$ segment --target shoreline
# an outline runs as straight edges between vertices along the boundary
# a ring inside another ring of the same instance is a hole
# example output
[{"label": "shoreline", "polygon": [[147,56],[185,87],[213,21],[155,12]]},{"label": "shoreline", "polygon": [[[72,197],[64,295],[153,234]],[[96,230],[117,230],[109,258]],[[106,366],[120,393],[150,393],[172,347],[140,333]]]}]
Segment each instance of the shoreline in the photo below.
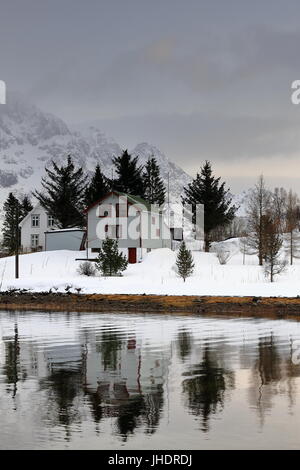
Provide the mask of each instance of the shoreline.
[{"label": "shoreline", "polygon": [[7,293],[0,293],[0,311],[32,311],[59,312],[63,311],[70,312],[89,312],[108,313],[112,312],[125,313],[151,313],[188,315],[193,314],[211,314],[235,316],[265,317],[295,319],[300,319],[300,297],[263,297],[243,296],[239,297],[221,296],[184,296],[164,295],[98,294],[32,293]]}]

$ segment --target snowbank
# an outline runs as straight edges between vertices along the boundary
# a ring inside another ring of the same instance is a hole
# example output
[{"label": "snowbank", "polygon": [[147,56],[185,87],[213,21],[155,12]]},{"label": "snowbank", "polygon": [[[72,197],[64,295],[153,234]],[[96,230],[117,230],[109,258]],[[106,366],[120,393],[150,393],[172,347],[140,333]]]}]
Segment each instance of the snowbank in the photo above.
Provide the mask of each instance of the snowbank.
[{"label": "snowbank", "polygon": [[52,290],[64,291],[67,285],[73,285],[71,292],[80,287],[83,293],[123,294],[143,294],[204,295],[295,296],[300,295],[300,264],[297,259],[295,265],[288,267],[286,272],[277,278],[275,283],[271,283],[265,279],[262,268],[258,266],[256,256],[245,255],[245,265],[243,265],[243,255],[240,253],[238,239],[233,239],[225,243],[230,244],[231,257],[227,265],[220,265],[215,253],[193,252],[195,263],[195,270],[193,276],[187,279],[185,283],[178,277],[174,268],[177,254],[168,249],[155,250],[147,255],[141,263],[133,265],[129,265],[123,277],[104,278],[99,276],[91,278],[78,275],[77,270],[80,262],[74,259],[84,257],[83,252],[63,251],[42,252],[20,256],[20,280],[14,280],[14,257],[0,259],[0,287],[2,291],[13,287],[31,289],[35,291],[45,291]]}]

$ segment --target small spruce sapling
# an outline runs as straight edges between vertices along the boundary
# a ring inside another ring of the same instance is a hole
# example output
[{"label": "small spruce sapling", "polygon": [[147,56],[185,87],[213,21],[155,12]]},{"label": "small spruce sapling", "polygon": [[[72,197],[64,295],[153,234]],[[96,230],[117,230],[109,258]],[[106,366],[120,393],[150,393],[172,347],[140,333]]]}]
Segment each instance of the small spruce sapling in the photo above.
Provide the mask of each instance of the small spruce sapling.
[{"label": "small spruce sapling", "polygon": [[191,276],[194,270],[194,263],[191,251],[186,248],[186,245],[184,241],[183,241],[180,246],[179,251],[177,255],[176,264],[179,276],[185,281],[187,277]]},{"label": "small spruce sapling", "polygon": [[128,267],[128,261],[126,256],[119,252],[118,247],[118,241],[110,238],[106,238],[103,242],[99,254],[98,259],[96,263],[96,268],[100,271],[103,276],[121,276],[123,271]]}]

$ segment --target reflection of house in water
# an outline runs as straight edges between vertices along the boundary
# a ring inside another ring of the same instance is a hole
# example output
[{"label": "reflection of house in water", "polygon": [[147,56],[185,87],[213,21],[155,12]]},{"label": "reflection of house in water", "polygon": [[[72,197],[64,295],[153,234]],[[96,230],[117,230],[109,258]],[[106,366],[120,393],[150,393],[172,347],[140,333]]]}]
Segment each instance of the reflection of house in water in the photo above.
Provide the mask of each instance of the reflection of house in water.
[{"label": "reflection of house in water", "polygon": [[[35,320],[27,324],[27,314],[24,319],[13,316],[2,329],[2,344],[0,341],[0,390],[6,400],[9,420],[22,419],[22,431],[31,419],[36,435],[41,428],[50,436],[56,435],[65,441],[75,437],[74,444],[79,442],[78,436],[93,436],[92,431],[101,433],[98,442],[113,442],[127,439],[133,433],[140,437],[145,434],[170,432],[170,439],[175,428],[176,436],[198,430],[205,433],[213,432],[207,438],[217,436],[218,422],[224,422],[219,430],[226,432],[226,419],[232,419],[236,422],[237,412],[245,409],[244,423],[252,429],[252,413],[257,413],[261,422],[274,412],[275,418],[270,416],[270,423],[279,421],[277,415],[287,400],[291,413],[298,410],[300,366],[293,363],[291,359],[296,344],[287,340],[286,333],[274,334],[268,324],[258,329],[254,328],[244,336],[244,320],[238,330],[234,330],[234,323],[214,330],[215,321],[199,320],[198,328],[191,319],[180,320],[175,330],[155,319],[154,324],[147,319],[122,321],[108,315],[97,316],[97,322],[89,315],[63,316],[60,324],[58,315],[52,315],[34,331]],[[151,323],[148,330],[147,321]]]},{"label": "reflection of house in water", "polygon": [[82,363],[83,348],[80,344],[76,343],[77,344],[65,344],[67,345],[60,344],[54,347],[52,346],[48,348],[43,351],[45,360],[47,364],[48,369],[54,370],[65,369],[72,370],[81,369]]},{"label": "reflection of house in water", "polygon": [[160,354],[159,357],[145,350],[141,351],[141,345],[137,344],[135,337],[126,338],[122,337],[118,333],[104,330],[100,338],[96,336],[94,344],[89,343],[89,348],[94,348],[94,351],[89,350],[86,368],[86,383],[89,389],[104,388],[106,397],[111,401],[116,401],[131,397],[142,393],[146,393],[160,386],[162,386],[167,373],[169,359]]},{"label": "reflection of house in water", "polygon": [[169,358],[160,353],[159,356],[141,348],[134,337],[125,338],[111,330],[103,330],[101,336],[89,343],[89,351],[86,364],[85,389],[90,398],[94,410],[94,414],[97,421],[104,417],[116,417],[119,431],[124,437],[142,423],[146,426],[146,432],[154,432],[158,423],[163,404],[163,384],[168,372]]},{"label": "reflection of house in water", "polygon": [[41,348],[39,341],[30,340],[20,341],[17,330],[4,340],[4,361],[3,368],[7,382],[11,384],[9,391],[15,396],[20,381],[35,377],[38,378],[40,391],[45,392],[45,403],[41,409],[42,417],[52,426],[63,425],[68,439],[72,423],[80,424],[83,407],[88,403],[94,420],[98,424],[103,418],[115,418],[118,431],[124,438],[137,427],[143,425],[146,433],[155,432],[163,406],[164,381],[167,376],[170,359],[170,353],[151,351],[138,342],[133,335],[128,336],[110,328],[104,328],[98,333],[91,329],[81,330],[79,336],[66,343],[56,340],[44,341]]},{"label": "reflection of house in water", "polygon": [[5,363],[5,345],[2,337],[1,330],[0,331],[0,368],[2,368]]}]

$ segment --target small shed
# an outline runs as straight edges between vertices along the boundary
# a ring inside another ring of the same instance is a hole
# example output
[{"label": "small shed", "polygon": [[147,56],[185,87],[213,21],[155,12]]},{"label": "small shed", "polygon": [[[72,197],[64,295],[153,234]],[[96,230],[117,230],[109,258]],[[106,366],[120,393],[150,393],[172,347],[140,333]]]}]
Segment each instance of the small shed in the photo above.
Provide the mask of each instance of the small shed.
[{"label": "small shed", "polygon": [[45,251],[64,250],[78,251],[85,249],[86,231],[80,228],[71,228],[67,229],[63,229],[51,230],[45,232]]}]

